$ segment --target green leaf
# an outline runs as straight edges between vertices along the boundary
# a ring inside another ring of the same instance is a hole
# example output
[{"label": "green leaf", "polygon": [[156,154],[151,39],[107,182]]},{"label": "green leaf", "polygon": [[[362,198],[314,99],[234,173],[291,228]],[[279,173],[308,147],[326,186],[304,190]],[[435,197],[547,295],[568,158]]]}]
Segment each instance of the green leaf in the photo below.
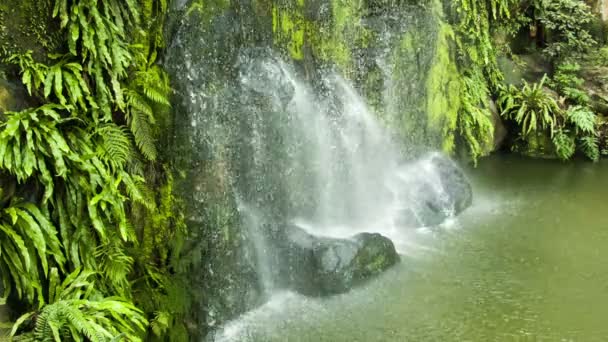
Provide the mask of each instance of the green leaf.
[{"label": "green leaf", "polygon": [[13,229],[5,225],[0,224],[0,230],[6,234],[14,243],[18,249],[20,253],[18,254],[23,258],[25,265],[26,270],[30,271],[29,270],[31,266],[31,259],[30,261],[28,250],[23,240],[20,235],[16,233]]},{"label": "green leaf", "polygon": [[23,323],[29,319],[34,316],[35,312],[29,312],[31,313],[27,313],[19,317],[13,326],[13,327],[10,334],[11,337],[14,337],[19,329]]}]

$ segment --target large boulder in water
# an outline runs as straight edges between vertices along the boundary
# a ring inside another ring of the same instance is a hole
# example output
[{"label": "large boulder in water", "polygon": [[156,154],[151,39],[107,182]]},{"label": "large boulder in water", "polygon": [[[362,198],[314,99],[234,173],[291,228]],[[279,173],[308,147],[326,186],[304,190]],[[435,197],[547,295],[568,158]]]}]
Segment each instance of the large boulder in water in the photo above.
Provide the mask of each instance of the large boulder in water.
[{"label": "large boulder in water", "polygon": [[412,164],[407,165],[404,169],[401,187],[403,188],[400,194],[401,200],[404,204],[401,216],[401,224],[405,226],[420,227],[435,226],[461,213],[472,204],[472,188],[465,174],[451,159],[439,153],[434,153]]},{"label": "large boulder in water", "polygon": [[300,228],[292,226],[287,229],[284,244],[279,247],[280,281],[282,286],[310,296],[327,296],[346,292],[355,287],[378,275],[399,261],[399,256],[391,240],[379,234],[373,233],[362,233],[347,239],[340,239],[314,236]]}]

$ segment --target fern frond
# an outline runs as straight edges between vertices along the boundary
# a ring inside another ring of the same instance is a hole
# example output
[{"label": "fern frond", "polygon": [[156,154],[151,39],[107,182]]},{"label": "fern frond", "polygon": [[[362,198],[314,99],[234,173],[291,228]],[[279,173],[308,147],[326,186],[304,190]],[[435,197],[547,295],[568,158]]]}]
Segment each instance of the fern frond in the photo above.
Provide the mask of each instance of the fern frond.
[{"label": "fern frond", "polygon": [[147,114],[138,110],[131,110],[127,119],[130,128],[134,136],[137,145],[144,156],[149,160],[154,161],[157,157],[157,151],[153,135],[152,125]]},{"label": "fern frond", "polygon": [[105,124],[96,129],[95,134],[99,139],[100,143],[98,145],[98,155],[104,162],[115,170],[123,169],[125,165],[130,159],[133,151],[130,137],[128,132],[125,127],[121,127],[114,124]]},{"label": "fern frond", "polygon": [[100,260],[100,270],[103,275],[120,295],[125,296],[129,287],[127,280],[127,276],[131,272],[133,263],[133,258],[125,254],[124,250],[125,248],[123,244],[118,242],[119,240],[114,239],[104,245],[99,246],[95,252],[95,256]]},{"label": "fern frond", "polygon": [[600,151],[598,138],[595,136],[586,136],[579,139],[579,145],[583,154],[593,162],[598,162],[600,157]]},{"label": "fern frond", "polygon": [[557,157],[561,160],[564,161],[571,159],[575,152],[575,142],[573,138],[565,132],[559,129],[553,137],[552,141],[554,145]]},{"label": "fern frond", "polygon": [[586,107],[578,106],[570,107],[566,113],[567,119],[573,124],[576,129],[584,133],[592,135],[596,135],[596,117],[594,113]]}]

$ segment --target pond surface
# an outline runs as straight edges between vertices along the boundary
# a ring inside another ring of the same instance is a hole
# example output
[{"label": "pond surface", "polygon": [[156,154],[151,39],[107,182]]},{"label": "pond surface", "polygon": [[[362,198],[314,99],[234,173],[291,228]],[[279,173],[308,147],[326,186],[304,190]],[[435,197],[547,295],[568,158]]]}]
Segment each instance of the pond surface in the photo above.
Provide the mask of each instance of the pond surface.
[{"label": "pond surface", "polygon": [[219,340],[234,341],[546,341],[608,341],[608,164],[574,163],[570,164],[499,156],[481,161],[478,168],[467,171],[474,185],[474,205],[455,221],[436,228],[412,231],[408,244],[399,248],[403,253],[402,262],[380,278],[350,293],[326,299],[309,299],[290,293],[277,293],[269,303],[226,326]]}]

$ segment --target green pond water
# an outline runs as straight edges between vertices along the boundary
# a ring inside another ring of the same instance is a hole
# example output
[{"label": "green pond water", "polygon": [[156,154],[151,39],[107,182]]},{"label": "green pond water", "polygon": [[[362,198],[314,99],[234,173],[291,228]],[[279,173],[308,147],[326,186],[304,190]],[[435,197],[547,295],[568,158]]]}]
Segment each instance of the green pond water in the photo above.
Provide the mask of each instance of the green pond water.
[{"label": "green pond water", "polygon": [[495,157],[481,162],[478,168],[468,171],[475,190],[474,205],[454,222],[437,228],[413,231],[400,264],[381,277],[350,293],[326,299],[308,299],[289,293],[277,294],[269,303],[227,326],[224,332],[225,340],[248,341],[608,341],[608,163],[593,164],[584,162],[567,164],[551,161],[530,160],[513,157]]}]

